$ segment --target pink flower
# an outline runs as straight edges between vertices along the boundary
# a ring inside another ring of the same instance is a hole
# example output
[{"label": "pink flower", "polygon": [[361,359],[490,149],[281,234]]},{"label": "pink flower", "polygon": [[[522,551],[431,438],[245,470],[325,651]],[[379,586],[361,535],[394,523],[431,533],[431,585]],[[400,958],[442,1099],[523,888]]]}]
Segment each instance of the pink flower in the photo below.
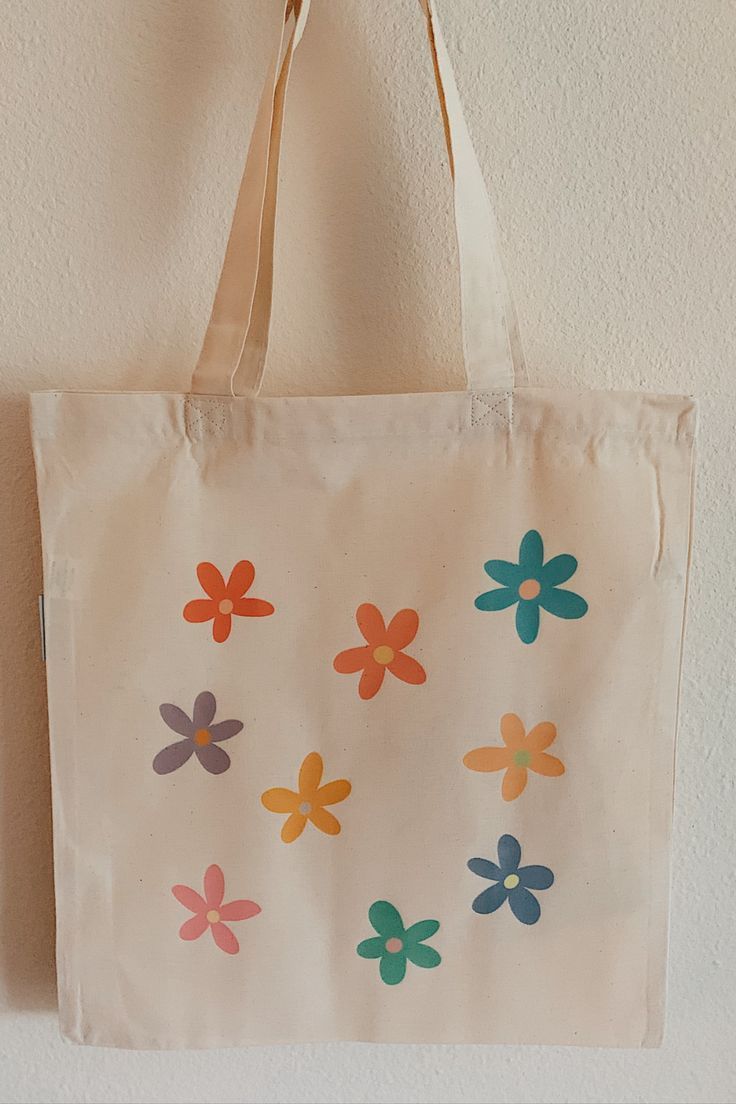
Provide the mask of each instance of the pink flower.
[{"label": "pink flower", "polygon": [[231,930],[223,921],[235,921],[244,920],[255,916],[261,912],[260,906],[253,901],[243,899],[224,904],[224,876],[220,867],[214,864],[208,867],[204,877],[204,897],[189,887],[182,885],[172,886],[172,893],[178,901],[195,914],[182,924],[179,933],[181,940],[196,940],[210,927],[215,944],[227,954],[236,954],[240,950],[238,941]]}]

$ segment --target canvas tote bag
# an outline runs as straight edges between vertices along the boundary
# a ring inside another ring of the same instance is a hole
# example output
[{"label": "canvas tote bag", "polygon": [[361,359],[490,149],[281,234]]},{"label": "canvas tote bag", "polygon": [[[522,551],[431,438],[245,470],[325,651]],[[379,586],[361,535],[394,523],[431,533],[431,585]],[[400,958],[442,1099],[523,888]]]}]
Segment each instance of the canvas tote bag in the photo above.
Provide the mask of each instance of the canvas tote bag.
[{"label": "canvas tote bag", "polygon": [[453,171],[467,383],[461,392],[306,398],[259,398],[269,328],[279,146],[288,73],[310,4],[286,4],[281,42],[266,81],[216,301],[190,394],[42,392],[31,399],[43,537],[47,664],[52,753],[60,1017],[63,1034],[77,1043],[146,1048],[199,1047],[310,1040],[441,1041],[642,1046],[659,1042],[663,1021],[673,760],[691,516],[694,404],[688,397],[513,388],[521,356],[488,200],[432,4],[423,5]]}]

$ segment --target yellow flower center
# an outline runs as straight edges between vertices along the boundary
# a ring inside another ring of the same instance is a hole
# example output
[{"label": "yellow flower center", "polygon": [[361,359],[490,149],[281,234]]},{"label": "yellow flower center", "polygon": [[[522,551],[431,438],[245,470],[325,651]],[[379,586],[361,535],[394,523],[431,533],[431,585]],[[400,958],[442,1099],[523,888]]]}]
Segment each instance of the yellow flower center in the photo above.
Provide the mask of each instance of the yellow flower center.
[{"label": "yellow flower center", "polygon": [[311,813],[312,809],[311,803],[307,801],[302,801],[298,808],[298,812],[303,815],[307,816]]},{"label": "yellow flower center", "polygon": [[392,937],[387,940],[385,944],[385,948],[388,953],[393,954],[399,953],[403,948],[403,943],[401,939],[397,937]]},{"label": "yellow flower center", "polygon": [[206,919],[210,924],[214,924],[220,922],[220,915],[219,911],[215,909],[210,909],[206,914]]},{"label": "yellow flower center", "polygon": [[235,606],[231,599],[225,598],[220,601],[217,608],[219,613],[225,615],[231,615]]},{"label": "yellow flower center", "polygon": [[521,767],[528,767],[531,759],[531,755],[529,751],[521,748],[514,753],[514,765]]},{"label": "yellow flower center", "polygon": [[373,659],[379,664],[385,666],[391,663],[395,657],[395,652],[389,645],[380,645],[373,652]]},{"label": "yellow flower center", "polygon": [[212,739],[210,731],[205,728],[199,728],[194,735],[194,742],[199,746],[205,746],[210,743]]},{"label": "yellow flower center", "polygon": [[535,579],[529,578],[522,582],[518,589],[519,597],[525,600],[532,600],[538,597],[541,591],[541,584]]},{"label": "yellow flower center", "polygon": [[520,879],[517,874],[509,874],[504,878],[503,885],[507,890],[511,890],[515,888],[519,885]]}]

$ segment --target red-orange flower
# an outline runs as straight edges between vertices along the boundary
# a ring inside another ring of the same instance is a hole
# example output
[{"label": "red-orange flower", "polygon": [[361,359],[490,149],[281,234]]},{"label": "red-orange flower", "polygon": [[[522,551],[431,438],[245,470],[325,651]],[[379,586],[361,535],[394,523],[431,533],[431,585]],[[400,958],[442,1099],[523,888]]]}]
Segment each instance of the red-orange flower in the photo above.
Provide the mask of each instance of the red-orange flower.
[{"label": "red-orange flower", "polygon": [[546,753],[545,749],[553,743],[557,734],[556,726],[550,722],[541,722],[525,733],[524,724],[516,714],[509,713],[501,716],[500,731],[505,747],[481,747],[468,752],[463,759],[464,765],[472,770],[482,772],[505,771],[502,787],[502,797],[507,801],[517,799],[526,787],[529,770],[547,777],[557,777],[565,772],[564,764],[558,758]]},{"label": "red-orange flower", "polygon": [[244,559],[235,565],[226,584],[220,571],[210,562],[200,563],[197,568],[197,577],[208,598],[192,600],[185,605],[183,612],[184,619],[194,624],[213,620],[213,639],[217,642],[224,642],[230,636],[232,616],[262,617],[274,614],[274,607],[270,602],[260,599],[243,597],[254,581],[255,569],[251,562]]},{"label": "red-orange flower", "polygon": [[365,700],[372,698],[381,688],[386,670],[404,682],[416,685],[426,682],[426,671],[416,660],[402,651],[414,640],[420,622],[417,612],[411,609],[400,610],[393,618],[387,628],[382,615],[375,605],[364,603],[357,609],[356,622],[368,645],[341,651],[333,661],[336,672],[348,674],[362,670],[358,691],[361,698]]}]

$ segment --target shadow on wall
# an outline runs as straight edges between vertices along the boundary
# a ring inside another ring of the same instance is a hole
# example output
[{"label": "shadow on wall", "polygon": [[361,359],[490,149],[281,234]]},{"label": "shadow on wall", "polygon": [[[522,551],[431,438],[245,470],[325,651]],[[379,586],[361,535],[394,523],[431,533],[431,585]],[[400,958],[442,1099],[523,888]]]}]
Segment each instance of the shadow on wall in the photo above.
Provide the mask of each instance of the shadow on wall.
[{"label": "shadow on wall", "polygon": [[0,466],[4,476],[0,486],[0,596],[4,625],[0,671],[0,707],[4,721],[0,749],[0,870],[2,910],[0,914],[0,986],[10,1007],[26,1009],[50,1008],[55,1005],[54,924],[49,768],[44,670],[41,655],[37,597],[42,590],[39,530],[27,400],[17,398],[3,400]]}]

